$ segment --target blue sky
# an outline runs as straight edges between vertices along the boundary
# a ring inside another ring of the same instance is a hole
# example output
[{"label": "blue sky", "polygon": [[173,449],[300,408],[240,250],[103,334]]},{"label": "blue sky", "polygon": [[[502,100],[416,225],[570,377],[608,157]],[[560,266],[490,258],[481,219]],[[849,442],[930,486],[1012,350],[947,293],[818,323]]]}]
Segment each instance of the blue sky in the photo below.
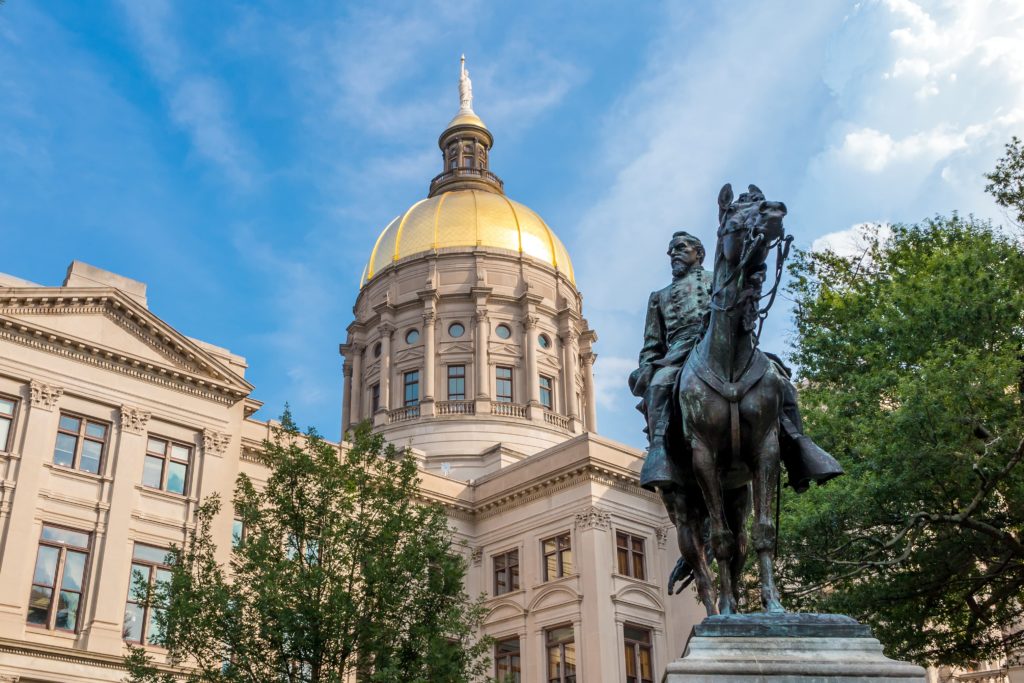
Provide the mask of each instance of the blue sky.
[{"label": "blue sky", "polygon": [[[465,51],[474,86],[474,107],[496,136],[491,162],[510,196],[538,210],[569,248],[597,344],[600,432],[639,447],[642,427],[624,380],[636,360],[647,293],[669,281],[665,244],[673,229],[686,228],[709,242],[714,233],[716,191],[726,180],[741,188],[752,181],[789,207],[788,227],[801,247],[845,246],[854,227],[865,222],[912,221],[955,210],[1006,222],[983,191],[984,178],[1012,134],[1024,135],[1024,7],[1018,2],[751,2],[661,3],[585,2],[454,3],[204,2],[157,0],[95,2],[7,0],[0,11],[0,271],[54,286],[74,258],[147,282],[151,310],[181,331],[247,356],[263,418],[276,417],[287,400],[298,420],[335,439],[339,432],[341,370],[337,347],[344,339],[361,272],[377,234],[394,216],[422,197],[440,165],[436,137],[457,108],[458,56]],[[784,300],[766,327],[765,348],[787,351],[792,323]]]}]

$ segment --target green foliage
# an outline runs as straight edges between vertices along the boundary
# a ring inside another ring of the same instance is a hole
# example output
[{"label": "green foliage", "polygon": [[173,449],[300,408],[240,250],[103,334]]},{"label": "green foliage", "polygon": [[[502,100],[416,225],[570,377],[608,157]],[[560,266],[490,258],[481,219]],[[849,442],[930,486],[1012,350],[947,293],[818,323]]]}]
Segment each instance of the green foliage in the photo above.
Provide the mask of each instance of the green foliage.
[{"label": "green foliage", "polygon": [[998,204],[1015,212],[1015,221],[1020,226],[1024,226],[1024,148],[1020,139],[1014,136],[1006,146],[1006,155],[999,159],[995,170],[985,176],[990,182],[984,189],[994,196]]},{"label": "green foliage", "polygon": [[[244,522],[244,540],[232,551],[229,571],[219,564],[210,526],[218,517],[220,502],[212,496],[198,509],[196,530],[182,549],[174,549],[175,562],[170,585],[158,587],[151,596],[170,661],[184,665],[188,680],[221,683],[340,682],[353,675],[366,682],[459,682],[479,679],[487,664],[488,641],[474,638],[482,614],[479,602],[471,604],[463,590],[465,563],[453,550],[447,518],[441,507],[418,500],[417,464],[362,425],[355,429],[352,448],[341,452],[311,431],[300,435],[287,412],[273,441],[266,442],[264,458],[272,473],[263,488],[241,474],[234,495],[234,514]],[[172,683],[172,672],[158,666],[138,647],[127,659],[132,681]]]},{"label": "green foliage", "polygon": [[798,334],[793,357],[801,369],[800,397],[808,433],[841,461],[848,475],[800,496],[784,496],[779,575],[790,607],[844,613],[869,622],[892,656],[956,665],[997,655],[1024,644],[1019,628],[1024,592],[1024,468],[1018,465],[1022,455],[1022,344],[1024,340],[1024,255],[1019,244],[993,230],[988,223],[954,216],[910,226],[895,225],[885,241],[878,226],[866,231],[863,252],[851,258],[832,253],[799,252],[791,268]]}]

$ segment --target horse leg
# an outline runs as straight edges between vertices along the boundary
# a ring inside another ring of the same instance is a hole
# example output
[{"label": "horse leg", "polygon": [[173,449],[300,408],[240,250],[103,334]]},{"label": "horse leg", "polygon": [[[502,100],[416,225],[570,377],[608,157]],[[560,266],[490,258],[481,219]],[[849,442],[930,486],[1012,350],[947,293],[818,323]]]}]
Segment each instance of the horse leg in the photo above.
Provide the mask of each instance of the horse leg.
[{"label": "horse leg", "polygon": [[754,546],[758,556],[762,603],[765,610],[770,613],[780,613],[784,611],[774,579],[773,566],[775,540],[777,531],[773,519],[773,501],[780,462],[777,426],[770,429],[764,438],[757,452],[753,481],[754,514],[753,535]]},{"label": "horse leg", "polygon": [[752,499],[751,487],[747,485],[742,486],[725,492],[725,507],[729,526],[735,535],[736,539],[736,552],[730,565],[729,570],[732,576],[734,595],[738,603],[740,599],[739,593],[741,585],[741,579],[744,568],[749,545],[747,527],[746,523],[751,511]]},{"label": "horse leg", "polygon": [[721,482],[714,454],[706,444],[695,438],[692,443],[692,455],[694,472],[704,498],[710,521],[712,550],[718,566],[719,582],[719,613],[724,615],[736,613],[736,601],[732,584],[732,576],[729,568],[736,551],[735,538],[727,523],[724,510],[724,503]]},{"label": "horse leg", "polygon": [[703,529],[706,514],[700,500],[694,500],[698,495],[692,495],[684,502],[686,511],[684,522],[678,526],[678,537],[680,550],[693,572],[695,586],[700,601],[706,609],[708,617],[719,613],[715,600],[712,574],[706,557]]}]

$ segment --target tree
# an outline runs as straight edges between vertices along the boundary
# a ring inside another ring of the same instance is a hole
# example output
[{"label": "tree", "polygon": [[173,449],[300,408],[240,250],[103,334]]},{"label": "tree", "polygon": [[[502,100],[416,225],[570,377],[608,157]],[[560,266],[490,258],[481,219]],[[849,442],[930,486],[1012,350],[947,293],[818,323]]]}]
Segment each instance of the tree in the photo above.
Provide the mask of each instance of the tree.
[{"label": "tree", "polygon": [[990,182],[986,186],[985,190],[994,196],[998,204],[1015,212],[1014,219],[1018,225],[1024,227],[1024,146],[1019,138],[1014,136],[1006,146],[1006,154],[998,160],[995,170],[985,176]]},{"label": "tree", "polygon": [[[230,572],[218,563],[210,526],[221,505],[215,496],[205,500],[197,512],[197,528],[182,548],[173,549],[171,578],[147,594],[170,662],[183,665],[187,680],[220,683],[340,682],[355,674],[361,682],[458,682],[478,679],[486,665],[487,640],[474,638],[481,615],[480,603],[470,603],[463,589],[465,562],[454,551],[445,511],[418,498],[416,463],[361,425],[355,429],[352,448],[340,451],[312,431],[302,436],[286,412],[274,440],[265,443],[264,458],[272,473],[262,489],[244,475],[239,477],[233,501],[236,516],[242,520],[244,534],[231,553]],[[175,675],[155,664],[143,649],[134,647],[127,660],[132,682],[172,683]]]},{"label": "tree", "polygon": [[863,252],[849,257],[830,252],[800,252],[791,267],[798,333],[793,357],[801,369],[801,400],[809,433],[844,464],[847,475],[801,496],[784,496],[780,574],[791,607],[845,613],[868,622],[892,655],[921,662],[961,664],[1002,654],[1024,645],[1020,624],[1024,614],[1024,491],[1022,395],[1024,391],[1024,257],[1020,245],[982,221],[955,215],[908,226],[896,225],[884,240],[878,225],[866,232]]}]

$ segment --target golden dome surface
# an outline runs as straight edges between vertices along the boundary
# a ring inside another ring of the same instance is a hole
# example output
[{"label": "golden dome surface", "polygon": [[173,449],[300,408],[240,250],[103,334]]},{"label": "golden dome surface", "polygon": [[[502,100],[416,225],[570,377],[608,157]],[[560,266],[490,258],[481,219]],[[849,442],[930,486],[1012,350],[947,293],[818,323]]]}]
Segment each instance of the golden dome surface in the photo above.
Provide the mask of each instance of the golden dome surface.
[{"label": "golden dome surface", "polygon": [[575,284],[572,265],[565,247],[539,215],[529,208],[498,193],[471,189],[444,192],[420,201],[390,223],[378,237],[363,275],[361,286],[394,262],[409,256],[448,248],[481,247],[508,250],[537,260],[554,268]]}]

